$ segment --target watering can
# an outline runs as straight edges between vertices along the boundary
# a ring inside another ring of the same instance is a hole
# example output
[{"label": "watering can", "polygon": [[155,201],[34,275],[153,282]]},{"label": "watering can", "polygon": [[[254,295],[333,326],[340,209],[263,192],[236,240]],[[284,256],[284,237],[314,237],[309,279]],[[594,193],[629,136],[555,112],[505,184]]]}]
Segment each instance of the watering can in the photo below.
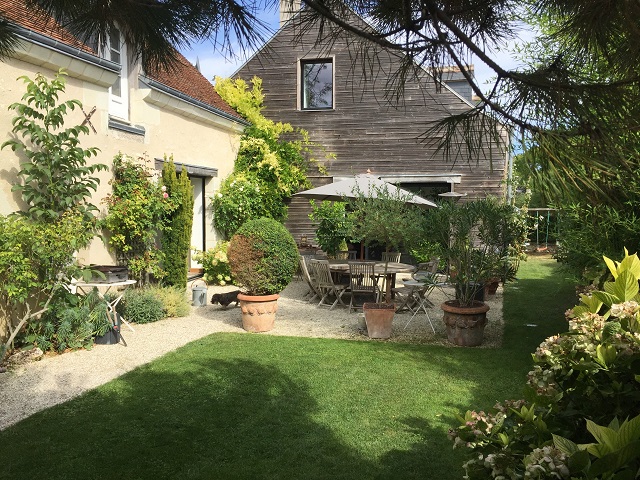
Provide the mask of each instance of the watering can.
[{"label": "watering can", "polygon": [[[205,280],[196,280],[191,284],[192,294],[192,305],[196,307],[202,307],[207,305],[207,288]],[[204,285],[195,286],[196,282],[200,282]]]}]

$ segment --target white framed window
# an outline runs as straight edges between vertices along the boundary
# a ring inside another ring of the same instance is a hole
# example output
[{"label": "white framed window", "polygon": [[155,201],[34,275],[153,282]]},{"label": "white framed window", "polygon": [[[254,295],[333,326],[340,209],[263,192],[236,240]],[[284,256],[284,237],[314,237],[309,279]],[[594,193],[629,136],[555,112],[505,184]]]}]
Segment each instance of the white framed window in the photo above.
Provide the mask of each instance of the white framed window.
[{"label": "white framed window", "polygon": [[128,73],[128,66],[126,46],[122,38],[120,31],[116,28],[111,28],[109,35],[105,56],[109,60],[120,65],[121,69],[117,79],[109,90],[110,103],[109,106],[109,114],[113,116],[124,120],[128,120],[129,106]]},{"label": "white framed window", "polygon": [[334,63],[332,58],[325,58],[323,59],[305,59],[300,61],[300,106],[301,110],[326,110],[334,108]]}]

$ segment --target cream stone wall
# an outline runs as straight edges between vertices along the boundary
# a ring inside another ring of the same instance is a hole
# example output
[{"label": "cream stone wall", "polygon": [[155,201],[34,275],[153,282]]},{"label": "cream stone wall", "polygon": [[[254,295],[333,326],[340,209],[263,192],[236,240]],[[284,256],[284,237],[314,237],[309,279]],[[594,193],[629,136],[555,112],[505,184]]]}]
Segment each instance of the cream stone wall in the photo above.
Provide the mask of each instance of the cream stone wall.
[{"label": "cream stone wall", "polygon": [[[232,171],[237,152],[243,125],[146,86],[138,80],[139,67],[130,66],[129,82],[130,96],[129,124],[145,129],[144,136],[109,128],[109,103],[108,86],[115,78],[114,74],[94,66],[92,71],[87,71],[77,59],[75,64],[67,64],[70,74],[68,78],[65,99],[80,99],[87,114],[95,105],[96,109],[90,120],[97,133],[91,132],[81,140],[81,147],[96,147],[100,149],[99,155],[90,161],[111,165],[112,158],[120,151],[134,157],[148,157],[150,169],[154,167],[153,159],[173,155],[174,162],[218,169],[218,176],[207,179],[204,189],[208,198],[219,188],[220,181]],[[25,91],[24,83],[18,77],[25,75],[33,79],[38,72],[53,78],[57,69],[50,62],[41,60],[42,52],[23,53],[16,58],[0,63],[0,138],[2,142],[10,138],[11,123],[14,113],[6,108],[12,103],[20,100]],[[14,152],[6,148],[0,152],[0,214],[7,214],[25,208],[19,195],[11,191],[11,186],[16,183],[20,159]],[[114,260],[101,241],[96,239],[88,250],[79,253],[79,260],[84,263],[108,264]],[[101,201],[111,190],[109,183],[112,172],[100,172],[100,187],[93,197],[93,202],[104,214],[104,206]],[[206,214],[208,229],[206,236],[208,248],[214,246],[217,239],[211,223],[211,213],[208,205]],[[82,111],[73,111],[67,117],[67,125],[78,125],[85,119]]]}]

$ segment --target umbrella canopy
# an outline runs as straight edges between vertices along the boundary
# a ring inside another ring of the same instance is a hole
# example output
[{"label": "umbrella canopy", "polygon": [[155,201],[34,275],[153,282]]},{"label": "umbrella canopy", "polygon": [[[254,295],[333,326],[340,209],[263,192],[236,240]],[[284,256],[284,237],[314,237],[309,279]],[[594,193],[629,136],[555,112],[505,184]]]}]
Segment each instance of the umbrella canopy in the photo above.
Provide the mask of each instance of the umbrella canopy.
[{"label": "umbrella canopy", "polygon": [[415,204],[425,208],[438,207],[435,203],[418,196],[408,191],[386,182],[371,174],[359,174],[354,177],[294,194],[301,197],[321,200],[340,201],[346,198],[356,198],[361,192],[365,197],[375,198],[380,190],[385,190],[393,197],[401,197],[406,199],[407,203]]}]

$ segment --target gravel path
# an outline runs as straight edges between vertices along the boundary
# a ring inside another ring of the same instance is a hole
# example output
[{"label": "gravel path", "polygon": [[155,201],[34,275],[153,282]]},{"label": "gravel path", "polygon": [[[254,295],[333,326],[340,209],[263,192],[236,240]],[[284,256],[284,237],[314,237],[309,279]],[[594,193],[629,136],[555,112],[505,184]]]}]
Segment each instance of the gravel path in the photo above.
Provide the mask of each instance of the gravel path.
[{"label": "gravel path", "polygon": [[[0,430],[36,412],[78,396],[164,354],[201,337],[218,332],[246,333],[242,328],[239,308],[232,305],[225,309],[218,305],[193,308],[189,317],[166,319],[155,323],[133,326],[136,332],[132,332],[123,325],[122,330],[127,345],[97,345],[91,350],[83,350],[57,355],[46,355],[42,360],[12,369],[0,375]],[[330,312],[327,307],[317,307],[302,299],[307,286],[296,280],[281,295],[275,329],[262,335],[296,336],[334,338],[363,341],[380,341],[367,338],[362,313],[349,313],[347,309],[337,307]],[[407,325],[411,317],[410,312],[395,315],[393,336],[389,341],[448,345],[439,304],[452,294],[451,289],[435,289],[430,298],[436,306],[429,311],[436,332],[434,336],[425,314],[418,315]],[[502,289],[494,296],[490,297],[487,302],[490,306],[483,348],[497,348],[501,343],[503,326],[502,317]],[[232,290],[234,287],[208,287],[208,294]]]}]

